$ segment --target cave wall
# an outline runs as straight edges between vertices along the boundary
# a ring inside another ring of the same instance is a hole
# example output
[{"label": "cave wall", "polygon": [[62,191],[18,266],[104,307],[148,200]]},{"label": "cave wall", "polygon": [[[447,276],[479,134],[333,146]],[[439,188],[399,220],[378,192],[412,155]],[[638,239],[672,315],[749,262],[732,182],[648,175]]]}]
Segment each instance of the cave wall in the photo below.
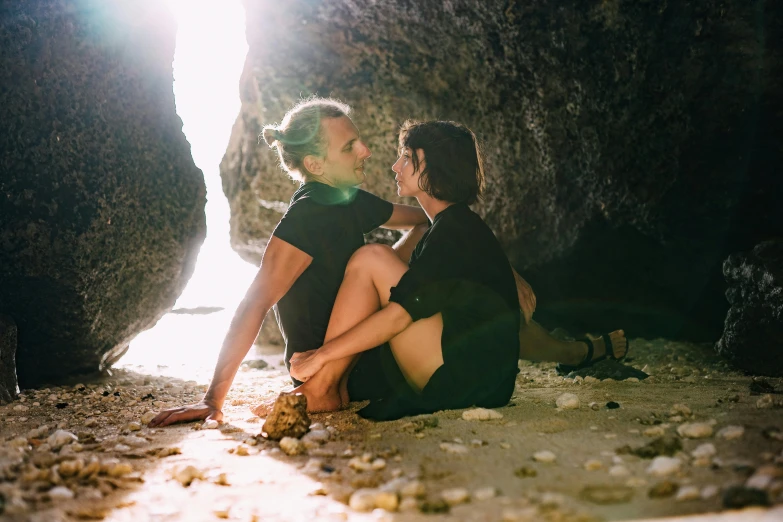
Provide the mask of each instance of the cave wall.
[{"label": "cave wall", "polygon": [[205,236],[205,187],[202,173],[194,164],[174,103],[172,65],[177,27],[163,4],[152,1],[44,0],[0,1],[0,119],[3,123],[0,146],[0,313],[10,316],[18,327],[17,367],[20,386],[26,387],[105,367],[123,354],[133,336],[153,325],[173,305],[192,272],[199,248]]},{"label": "cave wall", "polygon": [[278,170],[275,155],[256,139],[264,123],[278,122],[297,98],[311,94],[336,96],[354,107],[353,118],[372,151],[365,188],[392,200],[396,129],[405,118],[457,120],[470,126],[484,143],[488,178],[486,198],[476,207],[497,234],[515,267],[531,282],[539,297],[538,319],[575,330],[623,327],[632,335],[718,340],[727,308],[720,265],[727,256],[783,231],[781,164],[783,153],[781,39],[783,20],[779,3],[705,0],[684,3],[639,1],[450,1],[430,2],[350,0],[333,1],[295,0],[283,4],[262,0],[246,0],[249,53],[241,84],[242,109],[221,167],[224,189],[231,204],[232,245],[244,258],[257,261],[295,186]]}]

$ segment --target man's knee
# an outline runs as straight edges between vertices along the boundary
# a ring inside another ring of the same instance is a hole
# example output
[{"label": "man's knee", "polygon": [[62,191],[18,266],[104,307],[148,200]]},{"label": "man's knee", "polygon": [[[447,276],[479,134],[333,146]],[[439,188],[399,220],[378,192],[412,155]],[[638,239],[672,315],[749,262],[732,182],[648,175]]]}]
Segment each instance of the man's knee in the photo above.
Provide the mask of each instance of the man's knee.
[{"label": "man's knee", "polygon": [[385,258],[392,256],[396,257],[395,253],[390,246],[380,244],[369,244],[361,247],[353,254],[348,263],[346,270],[365,269],[380,262]]}]

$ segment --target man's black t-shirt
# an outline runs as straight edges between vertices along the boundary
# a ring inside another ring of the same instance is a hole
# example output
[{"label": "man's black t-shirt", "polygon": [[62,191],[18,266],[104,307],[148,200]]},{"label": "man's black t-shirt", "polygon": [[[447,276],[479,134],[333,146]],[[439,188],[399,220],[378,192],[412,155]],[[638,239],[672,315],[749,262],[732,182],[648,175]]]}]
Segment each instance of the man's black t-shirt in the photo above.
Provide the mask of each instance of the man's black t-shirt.
[{"label": "man's black t-shirt", "polygon": [[444,322],[441,342],[444,364],[438,368],[420,394],[411,393],[400,387],[401,379],[390,374],[389,367],[394,364],[387,350],[379,355],[386,377],[397,386],[376,404],[372,404],[360,412],[363,416],[379,419],[390,419],[417,413],[470,406],[498,407],[506,404],[513,393],[516,375],[518,371],[520,315],[518,297],[512,270],[505,254],[490,228],[466,204],[453,204],[438,214],[412,254],[410,268],[391,291],[390,302],[400,303],[415,321],[440,313]]},{"label": "man's black t-shirt", "polygon": [[292,354],[322,347],[334,301],[343,279],[347,263],[353,253],[364,244],[364,235],[388,221],[393,211],[391,203],[360,189],[339,189],[317,182],[303,184],[293,195],[289,208],[272,234],[313,257],[313,261],[274,308],[277,321],[286,343],[285,360],[287,368]]}]

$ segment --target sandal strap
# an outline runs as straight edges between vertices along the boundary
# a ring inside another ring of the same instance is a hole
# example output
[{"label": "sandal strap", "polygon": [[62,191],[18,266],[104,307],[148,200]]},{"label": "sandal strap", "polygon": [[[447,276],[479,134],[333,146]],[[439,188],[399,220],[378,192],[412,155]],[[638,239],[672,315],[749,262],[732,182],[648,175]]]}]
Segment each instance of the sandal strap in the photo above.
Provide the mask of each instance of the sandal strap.
[{"label": "sandal strap", "polygon": [[584,367],[590,365],[593,359],[594,353],[594,347],[592,341],[587,337],[578,340],[583,343],[587,344],[587,353],[584,359],[579,363],[578,367]]},{"label": "sandal strap", "polygon": [[602,337],[605,347],[605,353],[607,357],[616,361],[616,357],[613,350],[613,347],[610,336],[607,334],[603,334]]}]

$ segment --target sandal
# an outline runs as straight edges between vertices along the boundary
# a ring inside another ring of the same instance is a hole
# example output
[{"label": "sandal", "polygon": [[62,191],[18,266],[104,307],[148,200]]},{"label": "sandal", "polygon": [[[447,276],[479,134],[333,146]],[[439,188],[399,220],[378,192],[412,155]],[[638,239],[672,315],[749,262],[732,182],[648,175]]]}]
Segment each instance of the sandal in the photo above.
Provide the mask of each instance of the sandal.
[{"label": "sandal", "polygon": [[593,359],[594,351],[593,341],[587,337],[575,340],[578,342],[582,342],[586,344],[588,348],[587,354],[583,360],[577,365],[568,365],[561,363],[557,365],[556,369],[558,373],[565,374],[591,366],[608,358],[613,360],[620,361],[626,357],[630,348],[630,344],[626,336],[626,351],[624,355],[619,358],[614,355],[611,339],[608,334],[604,334],[600,337],[603,339],[605,347],[605,353],[600,357]]}]

